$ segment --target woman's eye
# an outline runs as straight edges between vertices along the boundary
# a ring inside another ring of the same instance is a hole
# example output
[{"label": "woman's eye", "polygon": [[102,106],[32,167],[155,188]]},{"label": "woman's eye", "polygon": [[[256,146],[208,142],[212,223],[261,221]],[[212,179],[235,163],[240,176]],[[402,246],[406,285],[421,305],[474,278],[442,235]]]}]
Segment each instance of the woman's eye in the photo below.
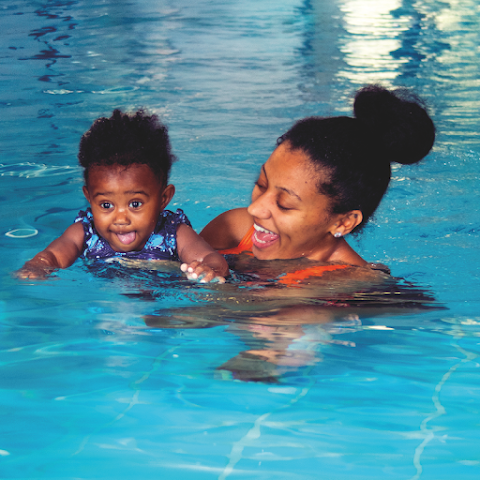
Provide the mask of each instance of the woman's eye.
[{"label": "woman's eye", "polygon": [[292,208],[286,207],[277,202],[277,206],[280,210],[284,211],[288,211],[293,210]]},{"label": "woman's eye", "polygon": [[256,181],[255,184],[255,186],[259,188],[261,190],[265,190],[266,188],[266,186],[258,181]]},{"label": "woman's eye", "polygon": [[113,205],[109,202],[102,202],[100,205],[101,208],[106,209],[110,209],[112,206]]},{"label": "woman's eye", "polygon": [[136,208],[135,209],[140,207],[142,204],[142,202],[138,201],[133,201],[130,203],[130,207],[132,208]]}]

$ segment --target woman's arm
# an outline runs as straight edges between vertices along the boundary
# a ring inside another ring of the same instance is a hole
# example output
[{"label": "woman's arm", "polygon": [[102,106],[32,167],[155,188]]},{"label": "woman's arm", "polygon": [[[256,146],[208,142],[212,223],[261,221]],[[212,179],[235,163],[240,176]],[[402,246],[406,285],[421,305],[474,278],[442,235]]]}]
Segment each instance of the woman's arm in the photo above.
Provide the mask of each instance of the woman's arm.
[{"label": "woman's arm", "polygon": [[45,278],[50,273],[59,268],[66,268],[73,264],[76,259],[80,256],[84,238],[84,232],[82,223],[74,223],[68,227],[62,235],[56,239],[46,248],[24,264],[22,268],[16,272],[16,276],[20,278]]},{"label": "woman's arm", "polygon": [[253,224],[253,218],[248,213],[246,208],[239,208],[224,212],[207,224],[200,234],[203,239],[216,250],[222,250],[237,247],[244,236]]}]

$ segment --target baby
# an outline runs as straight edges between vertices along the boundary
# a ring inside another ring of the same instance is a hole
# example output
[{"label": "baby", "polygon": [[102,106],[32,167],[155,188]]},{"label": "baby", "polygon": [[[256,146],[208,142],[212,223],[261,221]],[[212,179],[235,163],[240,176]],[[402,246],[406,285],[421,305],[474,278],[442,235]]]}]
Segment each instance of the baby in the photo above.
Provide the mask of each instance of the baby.
[{"label": "baby", "polygon": [[165,209],[175,193],[175,187],[168,183],[169,172],[175,157],[172,153],[167,128],[161,123],[156,115],[148,115],[141,109],[131,116],[116,109],[110,118],[99,118],[81,138],[78,158],[84,170],[85,185],[82,190],[91,207],[85,211],[81,211],[73,224],[68,227],[63,234],[21,268],[16,274],[21,278],[44,278],[55,269],[70,267],[78,257],[94,259],[114,257],[140,259],[179,260],[183,263],[181,267],[189,279],[199,280],[204,283],[212,281],[224,282],[228,272],[228,266],[223,256],[217,253],[192,229],[189,221],[180,208],[174,213]]}]

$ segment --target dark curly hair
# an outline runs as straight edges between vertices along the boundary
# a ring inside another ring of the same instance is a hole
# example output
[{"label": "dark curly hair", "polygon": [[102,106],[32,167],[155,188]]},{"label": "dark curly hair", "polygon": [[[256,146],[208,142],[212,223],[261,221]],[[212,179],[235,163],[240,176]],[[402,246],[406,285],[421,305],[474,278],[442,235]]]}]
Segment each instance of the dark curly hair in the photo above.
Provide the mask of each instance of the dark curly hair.
[{"label": "dark curly hair", "polygon": [[82,137],[80,142],[78,158],[81,165],[84,169],[85,182],[88,182],[89,167],[96,166],[143,164],[148,165],[163,184],[167,184],[172,163],[176,161],[176,157],[172,154],[167,127],[161,123],[156,115],[148,115],[142,108],[133,114],[122,113],[119,109],[115,109],[110,119],[103,117],[96,120],[89,129]]},{"label": "dark curly hair", "polygon": [[354,109],[355,118],[342,116],[329,118],[313,117],[306,118],[295,123],[292,128],[277,140],[278,145],[284,143],[293,150],[299,150],[307,154],[317,171],[322,171],[324,181],[318,183],[318,192],[331,198],[330,214],[345,213],[352,210],[361,210],[364,221],[354,229],[357,233],[374,213],[387,189],[391,176],[390,163],[412,164],[419,161],[428,154],[435,140],[435,127],[420,99],[404,89],[390,91],[374,84],[360,89],[355,96]]}]

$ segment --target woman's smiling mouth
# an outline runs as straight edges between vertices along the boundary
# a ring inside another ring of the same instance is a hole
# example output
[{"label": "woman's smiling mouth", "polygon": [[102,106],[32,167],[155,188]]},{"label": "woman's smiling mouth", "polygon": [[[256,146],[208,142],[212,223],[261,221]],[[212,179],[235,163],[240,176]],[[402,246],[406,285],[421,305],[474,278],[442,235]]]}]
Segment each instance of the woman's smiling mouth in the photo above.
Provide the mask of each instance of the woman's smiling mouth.
[{"label": "woman's smiling mouth", "polygon": [[254,223],[254,227],[255,231],[252,237],[252,240],[255,247],[260,248],[266,248],[270,246],[274,243],[279,239],[279,235],[260,226]]}]

